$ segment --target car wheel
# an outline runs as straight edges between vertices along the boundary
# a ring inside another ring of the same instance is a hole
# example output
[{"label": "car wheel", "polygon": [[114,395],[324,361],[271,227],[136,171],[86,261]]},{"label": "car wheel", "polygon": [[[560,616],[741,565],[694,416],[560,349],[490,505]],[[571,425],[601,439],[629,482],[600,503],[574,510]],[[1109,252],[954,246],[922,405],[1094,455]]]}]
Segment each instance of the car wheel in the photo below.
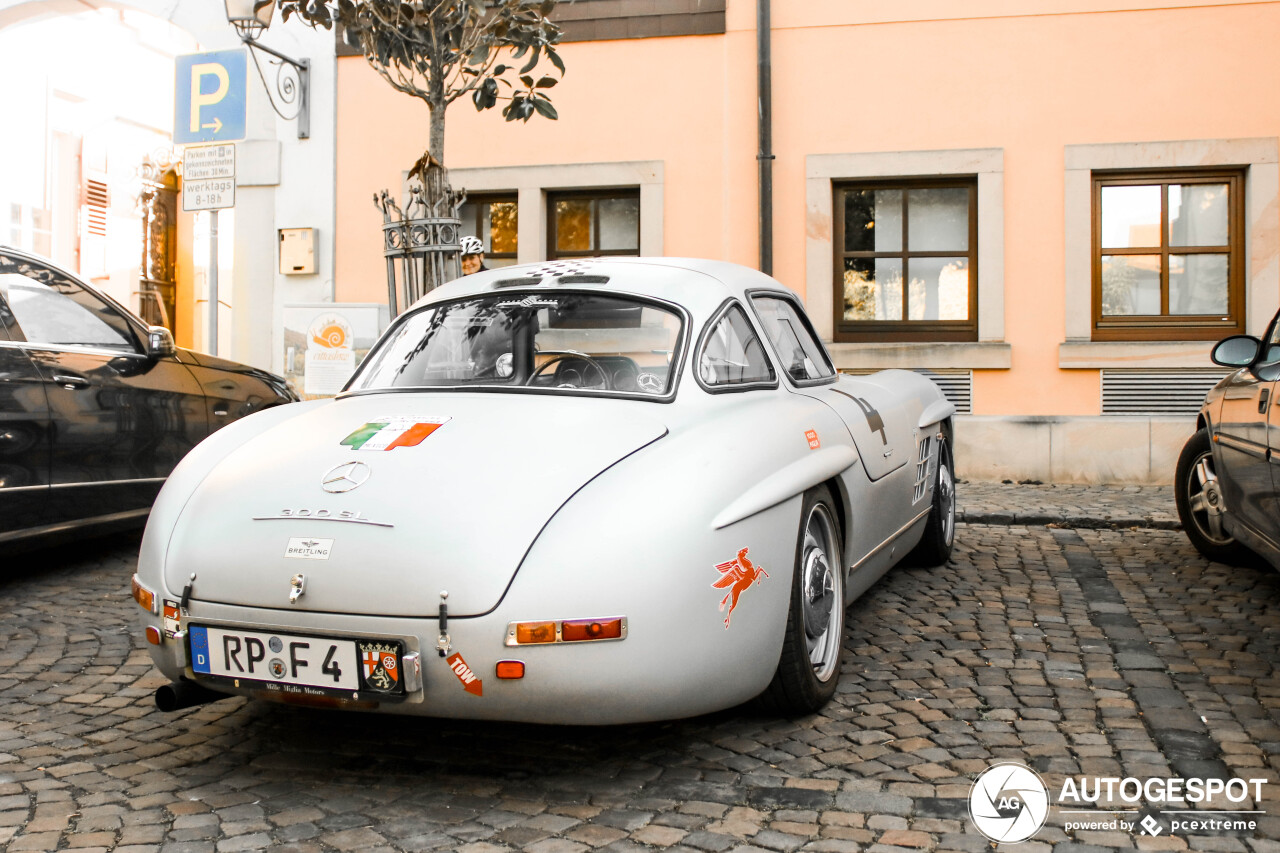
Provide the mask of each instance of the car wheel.
[{"label": "car wheel", "polygon": [[922,539],[903,561],[910,565],[923,566],[937,566],[946,563],[950,558],[954,544],[956,524],[956,487],[949,443],[945,438],[939,441],[939,453],[931,507]]},{"label": "car wheel", "polygon": [[760,704],[769,711],[789,716],[811,713],[823,707],[835,693],[840,674],[844,628],[844,571],[839,530],[834,502],[828,489],[824,486],[806,492],[803,504],[783,647],[772,682],[760,698]]},{"label": "car wheel", "polygon": [[1192,544],[1202,555],[1211,560],[1229,564],[1249,562],[1252,553],[1226,531],[1223,525],[1225,506],[1216,472],[1209,432],[1203,428],[1188,440],[1181,452],[1175,473],[1175,496],[1178,513],[1185,532]]}]

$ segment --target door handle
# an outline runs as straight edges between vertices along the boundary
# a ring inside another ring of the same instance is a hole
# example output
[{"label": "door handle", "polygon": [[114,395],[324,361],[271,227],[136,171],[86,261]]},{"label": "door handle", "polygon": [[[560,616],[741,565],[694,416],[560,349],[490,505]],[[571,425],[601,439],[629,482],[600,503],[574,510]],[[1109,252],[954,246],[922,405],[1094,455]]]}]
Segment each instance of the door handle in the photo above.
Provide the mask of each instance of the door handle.
[{"label": "door handle", "polygon": [[1257,412],[1260,414],[1265,414],[1269,400],[1271,388],[1262,388],[1260,392]]},{"label": "door handle", "polygon": [[229,407],[224,405],[218,406],[213,409],[213,415],[221,417],[226,417],[229,413]]},{"label": "door handle", "polygon": [[89,381],[83,377],[71,375],[54,374],[52,378],[55,384],[61,385],[68,390],[73,390],[85,388],[89,386]]}]

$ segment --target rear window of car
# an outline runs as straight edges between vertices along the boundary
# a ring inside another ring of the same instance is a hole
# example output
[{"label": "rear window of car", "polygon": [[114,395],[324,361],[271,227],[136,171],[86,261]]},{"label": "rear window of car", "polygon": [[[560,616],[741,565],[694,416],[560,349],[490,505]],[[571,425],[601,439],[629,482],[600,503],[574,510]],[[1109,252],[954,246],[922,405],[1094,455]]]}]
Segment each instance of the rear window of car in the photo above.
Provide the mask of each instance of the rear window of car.
[{"label": "rear window of car", "polygon": [[410,387],[518,390],[537,389],[550,393],[629,395],[647,398],[667,397],[674,389],[678,351],[684,328],[683,317],[672,308],[639,299],[597,294],[504,291],[498,294],[427,306],[403,319],[389,331],[352,380],[349,392]]}]

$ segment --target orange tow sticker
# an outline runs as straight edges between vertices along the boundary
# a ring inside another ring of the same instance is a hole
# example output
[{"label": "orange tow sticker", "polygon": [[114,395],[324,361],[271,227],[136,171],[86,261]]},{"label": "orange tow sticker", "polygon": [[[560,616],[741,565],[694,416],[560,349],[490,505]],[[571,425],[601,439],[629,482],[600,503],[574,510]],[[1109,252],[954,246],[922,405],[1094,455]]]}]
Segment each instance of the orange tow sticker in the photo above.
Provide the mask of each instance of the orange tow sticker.
[{"label": "orange tow sticker", "polygon": [[818,435],[815,430],[807,430],[804,435],[808,441],[809,446],[811,450],[815,450],[821,447],[820,441]]},{"label": "orange tow sticker", "polygon": [[478,696],[482,696],[482,681],[467,664],[459,653],[455,653],[446,658],[446,662],[468,693]]}]

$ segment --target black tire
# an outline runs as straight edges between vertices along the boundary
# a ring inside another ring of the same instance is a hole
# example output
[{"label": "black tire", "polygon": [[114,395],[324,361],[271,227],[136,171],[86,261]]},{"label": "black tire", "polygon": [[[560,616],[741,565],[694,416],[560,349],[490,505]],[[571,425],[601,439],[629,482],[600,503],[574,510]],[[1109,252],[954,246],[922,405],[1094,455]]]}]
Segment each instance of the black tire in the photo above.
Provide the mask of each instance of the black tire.
[{"label": "black tire", "polygon": [[844,629],[844,574],[839,523],[835,504],[826,486],[820,486],[805,493],[798,535],[788,614],[783,646],[773,680],[759,698],[760,707],[770,712],[786,716],[809,714],[820,710],[835,693],[840,675]]},{"label": "black tire", "polygon": [[904,559],[905,564],[917,566],[937,566],[945,564],[950,558],[953,550],[956,524],[956,493],[954,467],[948,440],[944,437],[939,441],[938,460],[935,476],[932,504],[922,539]]},{"label": "black tire", "polygon": [[1188,440],[1180,454],[1175,475],[1175,497],[1178,514],[1188,539],[1201,554],[1212,561],[1235,565],[1247,564],[1255,559],[1252,553],[1223,528],[1222,523],[1225,507],[1217,477],[1210,436],[1206,429],[1201,429]]}]

